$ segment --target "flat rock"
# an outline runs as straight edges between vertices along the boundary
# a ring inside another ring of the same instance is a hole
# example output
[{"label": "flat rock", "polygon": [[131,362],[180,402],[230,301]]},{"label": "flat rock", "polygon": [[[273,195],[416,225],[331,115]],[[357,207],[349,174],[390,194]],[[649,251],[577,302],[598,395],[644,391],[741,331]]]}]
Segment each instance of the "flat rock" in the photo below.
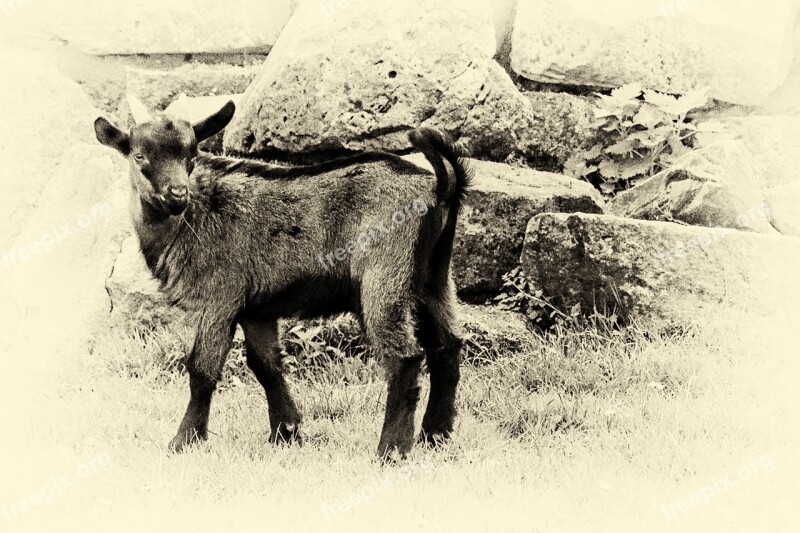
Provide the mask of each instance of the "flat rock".
[{"label": "flat rock", "polygon": [[544,82],[577,85],[616,87],[633,82],[664,92],[683,94],[693,89],[708,87],[710,96],[721,101],[747,105],[762,104],[786,79],[793,54],[791,40],[797,13],[797,3],[778,0],[756,3],[745,0],[734,0],[727,2],[642,2],[623,0],[589,3],[582,0],[519,0],[512,41],[511,64],[514,71],[528,79]]},{"label": "flat rock", "polygon": [[[220,110],[227,102],[232,101],[237,107],[241,100],[241,94],[221,94],[223,95],[192,97],[181,95],[166,108],[163,113],[183,118],[193,124],[198,122],[206,118]],[[200,143],[199,148],[206,151],[217,154],[222,153],[223,131]]]},{"label": "flat rock", "polygon": [[258,66],[211,65],[199,63],[190,63],[176,69],[162,70],[127,67],[127,93],[135,96],[144,103],[148,109],[162,111],[181,94],[191,97],[203,97],[243,93],[257,74]]},{"label": "flat rock", "polygon": [[40,14],[39,21],[47,31],[89,53],[99,55],[120,54],[187,53],[209,52],[214,53],[248,50],[267,53],[291,14],[292,0],[232,0],[224,2],[208,0],[184,0],[165,2],[158,0],[145,0],[134,2],[115,0],[100,2],[89,0],[42,0],[36,8]]},{"label": "flat rock", "polygon": [[464,305],[459,306],[458,311],[459,323],[463,329],[462,333],[465,337],[466,341],[462,357],[464,361],[478,363],[504,356],[515,355],[526,350],[527,346],[533,341],[533,336],[528,328],[522,315],[492,306]]},{"label": "flat rock", "polygon": [[[459,295],[467,301],[482,301],[497,294],[502,285],[502,276],[518,266],[527,224],[530,218],[538,213],[553,212],[570,213],[574,212],[603,213],[604,201],[598,192],[588,183],[561,175],[497,163],[471,160],[470,165],[473,171],[473,183],[459,217],[453,256],[453,275]],[[430,168],[422,155],[416,154],[406,158],[426,168]]]},{"label": "flat rock", "polygon": [[796,304],[800,289],[796,281],[796,265],[800,258],[800,239],[725,229],[695,227],[669,223],[626,219],[605,215],[567,214],[542,214],[533,218],[528,226],[522,264],[527,274],[557,306],[568,309],[579,303],[583,312],[614,309],[627,320],[660,325],[694,322],[728,308],[763,315],[779,312]]},{"label": "flat rock", "polygon": [[765,233],[774,233],[763,194],[753,167],[752,156],[740,141],[730,141],[716,144],[689,153],[668,169],[641,182],[632,188],[619,194],[612,203],[611,211],[619,216],[658,221],[679,221],[698,226],[730,228]]},{"label": "flat rock", "polygon": [[530,102],[520,94],[504,70],[491,59],[497,49],[490,5],[478,0],[459,2],[455,0],[410,2],[395,2],[388,0],[350,0],[344,3],[303,2],[283,31],[257,77],[245,93],[241,107],[225,134],[226,151],[271,157],[299,153],[324,155],[327,151],[378,149],[394,151],[409,148],[408,129],[423,125],[443,128],[463,140],[474,155],[502,159],[514,151],[518,143],[514,129],[530,115]]}]

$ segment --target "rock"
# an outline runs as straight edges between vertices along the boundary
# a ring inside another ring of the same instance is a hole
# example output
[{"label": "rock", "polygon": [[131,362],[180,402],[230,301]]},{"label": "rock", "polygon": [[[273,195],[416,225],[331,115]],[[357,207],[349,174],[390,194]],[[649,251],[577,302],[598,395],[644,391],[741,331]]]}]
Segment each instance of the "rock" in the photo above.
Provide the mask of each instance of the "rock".
[{"label": "rock", "polygon": [[[468,301],[482,301],[497,294],[502,285],[502,276],[518,266],[527,224],[532,215],[548,212],[571,212],[603,213],[604,201],[598,192],[588,183],[564,176],[496,163],[470,160],[473,171],[473,183],[459,217],[453,256],[453,274],[459,296]],[[426,168],[430,168],[419,153],[406,158]]]},{"label": "rock", "polygon": [[527,119],[518,123],[515,133],[518,140],[517,155],[531,162],[533,166],[550,170],[560,170],[568,159],[576,153],[588,150],[598,142],[598,130],[590,126],[596,120],[594,116],[594,105],[590,99],[561,92],[545,92],[531,91],[523,94],[531,103],[531,113]]},{"label": "rock", "polygon": [[45,185],[53,176],[64,153],[73,146],[94,141],[93,121],[98,114],[78,85],[62,75],[39,55],[8,48],[0,48],[0,94],[7,95],[0,100],[0,114],[3,118],[4,127],[0,128],[0,159],[3,163],[3,171],[0,180],[0,195],[3,199],[3,222],[0,226],[0,250],[7,250],[17,238]]},{"label": "rock", "polygon": [[534,339],[527,327],[522,315],[490,306],[460,305],[458,309],[459,322],[462,327],[466,342],[462,354],[463,361],[467,363],[478,363],[490,361],[502,356],[515,355],[525,350]]},{"label": "rock", "polygon": [[658,91],[681,94],[697,88],[708,87],[713,98],[728,102],[747,105],[763,103],[786,79],[792,56],[791,37],[797,13],[797,3],[774,0],[765,5],[741,0],[726,2],[638,2],[619,0],[589,4],[582,0],[519,0],[512,42],[511,65],[515,72],[531,80],[563,84],[616,87],[635,81]]},{"label": "rock", "polygon": [[109,310],[109,302],[104,282],[110,274],[123,237],[131,231],[127,205],[129,187],[127,163],[108,149],[95,144],[84,143],[72,147],[64,154],[57,169],[43,187],[34,207],[30,209],[22,230],[13,246],[3,259],[4,281],[8,286],[8,293],[14,306],[14,314],[7,326],[14,334],[15,343],[37,364],[71,364],[71,358],[86,349],[94,335],[105,327]]},{"label": "rock", "polygon": [[712,229],[667,223],[626,219],[605,215],[567,214],[542,214],[533,218],[528,226],[522,259],[523,267],[528,275],[556,305],[566,310],[579,303],[583,312],[615,309],[623,318],[643,324],[667,325],[697,321],[726,309],[735,309],[760,314],[768,314],[795,306],[800,288],[796,282],[796,265],[800,258],[800,239],[723,229]]},{"label": "rock", "polygon": [[489,3],[479,1],[459,2],[455,0],[410,2],[395,2],[388,0],[350,0],[343,4],[303,3],[287,25],[262,68],[262,72],[246,91],[241,108],[225,133],[225,149],[233,153],[275,157],[301,153],[322,156],[328,151],[379,149],[394,151],[408,148],[407,130],[420,125],[440,127],[460,137],[475,155],[501,159],[513,152],[518,143],[514,129],[530,115],[530,103],[519,93],[508,76],[492,58],[497,48]]},{"label": "rock", "polygon": [[780,87],[773,93],[769,97],[765,103],[757,110],[761,114],[787,114],[796,115],[800,114],[800,19],[795,27],[793,40],[795,52],[793,60],[788,77]]},{"label": "rock", "polygon": [[99,55],[122,54],[185,53],[245,51],[268,52],[290,15],[293,0],[234,0],[223,2],[208,0],[187,0],[164,2],[159,0],[94,2],[90,0],[42,1],[40,17],[48,31],[62,39],[78,46],[88,53]]},{"label": "rock", "polygon": [[[717,120],[723,127],[723,132],[716,134],[705,134],[699,137],[700,145],[705,146],[729,140],[741,141],[748,150],[751,163],[772,215],[772,224],[783,233],[789,235],[800,236],[793,228],[800,226],[800,210],[792,207],[790,203],[800,182],[800,171],[797,163],[800,159],[800,138],[796,135],[800,128],[800,116],[751,115],[744,117],[728,117]],[[784,191],[788,196],[783,196]]]},{"label": "rock", "polygon": [[763,216],[765,200],[753,168],[751,155],[739,140],[715,144],[689,153],[668,169],[619,194],[613,201],[611,211],[618,216],[660,221],[679,221],[698,226],[731,228],[766,233],[775,233],[769,216]]},{"label": "rock", "polygon": [[785,235],[789,235],[800,238],[800,180],[793,183],[776,187],[765,191],[765,199],[770,213],[773,218],[776,229]]},{"label": "rock", "polygon": [[202,97],[243,93],[256,75],[258,67],[250,66],[209,65],[198,63],[190,63],[173,70],[156,70],[131,67],[127,68],[127,93],[135,96],[141,100],[149,110],[162,111],[181,94],[191,97]]},{"label": "rock", "polygon": [[796,182],[800,179],[800,169],[797,164],[800,159],[800,139],[796,134],[800,125],[800,117],[792,116],[751,115],[742,117],[729,117],[718,120],[723,126],[723,133],[703,135],[699,137],[701,145],[705,146],[729,139],[742,141],[753,156],[753,164],[762,187],[768,189]]},{"label": "rock", "polygon": [[152,276],[140,251],[138,239],[135,234],[129,236],[123,241],[120,251],[113,264],[113,271],[105,284],[111,303],[111,324],[126,330],[145,330],[160,326],[173,327],[189,324],[188,314],[180,309],[169,304],[160,289],[159,284]]},{"label": "rock", "polygon": [[164,110],[162,114],[170,114],[177,117],[180,117],[192,123],[197,122],[206,118],[218,111],[228,102],[231,101],[238,106],[241,100],[241,95],[235,94],[223,94],[223,95],[199,97],[191,98],[181,95]]}]

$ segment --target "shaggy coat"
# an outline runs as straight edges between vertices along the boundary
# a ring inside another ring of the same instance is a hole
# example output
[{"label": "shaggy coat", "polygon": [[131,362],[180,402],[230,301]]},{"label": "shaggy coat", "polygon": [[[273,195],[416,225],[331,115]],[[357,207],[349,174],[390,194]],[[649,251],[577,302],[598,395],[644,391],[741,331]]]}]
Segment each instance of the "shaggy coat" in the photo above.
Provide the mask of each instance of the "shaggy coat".
[{"label": "shaggy coat", "polygon": [[392,154],[369,152],[312,166],[285,169],[254,161],[197,153],[197,143],[225,127],[234,111],[232,103],[196,126],[166,117],[146,122],[125,133],[101,118],[96,122],[97,139],[127,155],[131,165],[133,218],[146,264],[172,302],[196,313],[198,327],[195,342],[187,361],[192,399],[171,448],[177,450],[206,435],[211,398],[231,344],[236,323],[244,329],[248,364],[267,393],[272,441],[297,440],[302,418],[283,375],[278,344],[278,319],[288,317],[317,318],[350,311],[359,318],[372,352],[386,364],[389,395],[378,454],[385,457],[394,451],[404,456],[413,444],[414,413],[419,399],[418,378],[421,360],[417,345],[422,347],[430,369],[431,391],[420,437],[433,444],[452,432],[461,341],[454,328],[454,301],[450,264],[458,207],[470,177],[461,151],[448,137],[432,129],[418,129],[410,135],[411,143],[425,155],[435,170],[435,175]]}]

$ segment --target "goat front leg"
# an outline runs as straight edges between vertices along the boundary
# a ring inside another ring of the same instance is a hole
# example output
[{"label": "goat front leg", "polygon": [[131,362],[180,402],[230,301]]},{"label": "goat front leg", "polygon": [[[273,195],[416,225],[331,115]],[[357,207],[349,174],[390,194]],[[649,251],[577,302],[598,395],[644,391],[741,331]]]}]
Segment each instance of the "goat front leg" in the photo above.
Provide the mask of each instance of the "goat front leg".
[{"label": "goat front leg", "polygon": [[185,414],[176,435],[169,444],[169,450],[180,453],[189,445],[206,439],[211,400],[221,373],[225,358],[231,347],[234,329],[231,321],[216,320],[203,318],[200,322],[193,347],[186,361],[186,365],[190,383],[190,400]]},{"label": "goat front leg", "polygon": [[414,440],[414,418],[420,395],[420,388],[418,382],[421,364],[421,358],[399,357],[392,357],[384,360],[387,377],[387,401],[384,421],[378,449],[378,456],[387,462],[394,459],[393,454],[397,454],[401,458],[405,458],[412,448]]}]

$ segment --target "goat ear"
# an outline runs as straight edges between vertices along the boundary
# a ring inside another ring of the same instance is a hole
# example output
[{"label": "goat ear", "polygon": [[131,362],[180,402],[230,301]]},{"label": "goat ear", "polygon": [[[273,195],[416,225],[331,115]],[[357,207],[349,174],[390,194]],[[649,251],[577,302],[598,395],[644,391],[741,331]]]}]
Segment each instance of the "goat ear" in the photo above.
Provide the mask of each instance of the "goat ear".
[{"label": "goat ear", "polygon": [[235,105],[231,100],[219,111],[203,120],[193,125],[194,132],[198,143],[220,132],[226,127],[233,117],[235,110]]},{"label": "goat ear", "polygon": [[130,152],[130,139],[129,135],[116,127],[103,117],[100,117],[95,120],[94,127],[97,140],[102,144],[114,148],[123,155],[127,156]]}]

